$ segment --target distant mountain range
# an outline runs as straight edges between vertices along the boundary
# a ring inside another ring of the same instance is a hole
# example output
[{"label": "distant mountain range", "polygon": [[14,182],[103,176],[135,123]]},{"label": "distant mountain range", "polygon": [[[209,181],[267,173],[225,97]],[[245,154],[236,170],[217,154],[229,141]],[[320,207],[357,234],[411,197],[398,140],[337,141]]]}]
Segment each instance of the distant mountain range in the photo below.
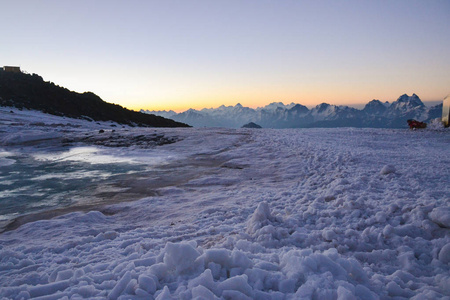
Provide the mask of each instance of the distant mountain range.
[{"label": "distant mountain range", "polygon": [[300,128],[323,127],[360,127],[383,128],[406,128],[408,118],[426,122],[436,118],[440,118],[442,114],[442,104],[427,108],[416,94],[409,96],[405,94],[392,103],[373,100],[366,104],[362,110],[346,106],[339,106],[323,103],[311,109],[299,104],[292,103],[287,106],[280,102],[275,102],[261,108],[253,109],[238,104],[234,106],[222,106],[215,108],[198,110],[190,109],[179,114],[173,111],[148,111],[141,110],[141,112],[153,114],[165,117],[197,127],[218,127],[239,128],[248,123],[253,122],[265,128]]},{"label": "distant mountain range", "polygon": [[113,121],[119,123],[133,126],[156,127],[188,127],[188,125],[159,116],[151,115],[129,110],[118,105],[105,102],[99,97],[93,93],[89,92],[80,94],[54,84],[55,83],[46,82],[39,75],[35,74],[16,73],[0,70],[0,106],[6,106],[31,109],[37,110],[56,115],[69,117],[86,119],[92,121]]}]

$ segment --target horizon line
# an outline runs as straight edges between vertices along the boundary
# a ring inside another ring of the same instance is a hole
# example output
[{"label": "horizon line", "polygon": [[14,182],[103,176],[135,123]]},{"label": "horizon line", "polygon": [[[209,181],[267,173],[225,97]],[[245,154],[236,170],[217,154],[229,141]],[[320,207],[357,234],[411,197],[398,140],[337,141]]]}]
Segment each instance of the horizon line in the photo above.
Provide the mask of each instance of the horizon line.
[{"label": "horizon line", "polygon": [[[267,104],[263,106],[259,106],[255,107],[242,105],[239,101],[234,105],[224,105],[224,104],[214,107],[209,107],[195,108],[191,107],[186,109],[164,109],[160,110],[154,109],[147,109],[141,108],[136,111],[142,111],[140,110],[146,111],[153,112],[151,111],[160,112],[168,112],[173,111],[179,113],[185,112],[189,110],[193,110],[200,111],[206,109],[217,109],[223,106],[226,107],[235,107],[240,104],[243,107],[253,109],[255,110],[264,108],[271,104],[280,103],[284,106],[288,106],[293,104],[296,105],[298,104],[306,107],[310,109],[314,108],[322,104],[327,104],[332,106],[341,107],[349,107],[357,109],[362,108],[366,105],[372,101],[377,100],[383,103],[387,103],[391,104],[397,100],[391,102],[387,101],[383,102],[383,101],[377,99],[373,99],[366,103],[338,104],[333,104],[325,102],[322,102],[316,105],[304,105],[300,103],[295,102],[291,102],[286,104],[282,101],[274,101]],[[425,106],[429,106],[430,107],[435,106],[441,104],[444,100],[423,100],[419,98]]]}]

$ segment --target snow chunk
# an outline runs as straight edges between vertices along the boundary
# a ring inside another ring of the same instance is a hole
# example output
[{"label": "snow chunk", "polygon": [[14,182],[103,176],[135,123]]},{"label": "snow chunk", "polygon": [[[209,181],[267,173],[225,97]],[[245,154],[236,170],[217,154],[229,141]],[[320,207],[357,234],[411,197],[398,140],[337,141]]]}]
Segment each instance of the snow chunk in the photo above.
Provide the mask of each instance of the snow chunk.
[{"label": "snow chunk", "polygon": [[230,268],[231,264],[231,253],[229,250],[225,249],[210,249],[205,251],[204,255],[203,255],[205,259],[205,264],[211,263],[212,262],[221,265],[221,266],[226,268]]},{"label": "snow chunk", "polygon": [[441,227],[450,228],[450,207],[436,207],[429,215],[430,219],[435,223],[441,226]]},{"label": "snow chunk", "polygon": [[59,271],[57,274],[56,281],[68,280],[68,279],[72,278],[74,274],[73,270],[69,270],[71,269],[67,270]]},{"label": "snow chunk", "polygon": [[396,171],[396,168],[392,165],[386,165],[381,169],[380,174],[383,175],[387,175],[393,173],[397,172]]},{"label": "snow chunk", "polygon": [[176,299],[171,296],[169,288],[166,286],[165,285],[162,291],[156,298],[156,300],[169,300]]},{"label": "snow chunk", "polygon": [[151,294],[154,294],[156,290],[156,285],[155,280],[151,277],[143,274],[141,275],[140,275],[138,279],[139,287],[147,292]]},{"label": "snow chunk", "polygon": [[344,287],[343,286],[339,286],[337,290],[337,300],[354,300],[358,299],[353,295],[353,293]]},{"label": "snow chunk", "polygon": [[192,299],[220,299],[216,296],[215,296],[213,292],[212,292],[207,288],[201,285],[197,286],[192,289]]},{"label": "snow chunk", "polygon": [[247,275],[243,274],[245,275],[236,276],[228,279],[222,282],[218,285],[218,288],[223,291],[228,290],[238,291],[250,297],[252,296],[252,289],[251,287],[248,283],[248,279]]},{"label": "snow chunk", "polygon": [[267,202],[261,202],[256,209],[253,214],[248,224],[247,232],[250,234],[254,234],[257,230],[267,225],[273,220],[273,216],[271,214],[269,206]]},{"label": "snow chunk", "polygon": [[191,243],[178,243],[176,244],[169,242],[164,249],[165,253],[163,260],[169,270],[173,270],[177,274],[184,274],[195,271],[201,266],[200,262],[195,260],[200,256],[200,253],[195,249]]},{"label": "snow chunk", "polygon": [[326,230],[322,231],[322,237],[327,241],[332,241],[332,240],[337,238],[337,235],[335,231],[330,229],[328,230]]},{"label": "snow chunk", "polygon": [[404,289],[398,284],[394,281],[392,281],[387,284],[386,289],[387,290],[389,295],[393,297],[397,296],[401,297],[410,298],[412,295],[411,291],[408,289]]},{"label": "snow chunk", "polygon": [[238,291],[232,290],[225,290],[222,295],[222,298],[226,300],[251,300],[253,299],[249,297],[242,293]]},{"label": "snow chunk", "polygon": [[108,296],[108,299],[117,299],[123,291],[124,291],[128,284],[131,280],[131,274],[128,270],[117,283]]},{"label": "snow chunk", "polygon": [[210,291],[211,291],[216,294],[217,294],[217,286],[215,282],[214,281],[212,273],[210,269],[206,269],[201,275],[192,280],[188,282],[188,288],[194,290],[195,287],[202,286]]},{"label": "snow chunk", "polygon": [[446,264],[450,263],[450,243],[448,243],[444,246],[443,246],[439,253],[439,260]]},{"label": "snow chunk", "polygon": [[60,281],[58,282],[35,286],[29,289],[29,294],[33,297],[37,297],[46,295],[50,295],[58,291],[61,291],[67,289],[70,285],[70,281],[66,280],[64,281]]}]

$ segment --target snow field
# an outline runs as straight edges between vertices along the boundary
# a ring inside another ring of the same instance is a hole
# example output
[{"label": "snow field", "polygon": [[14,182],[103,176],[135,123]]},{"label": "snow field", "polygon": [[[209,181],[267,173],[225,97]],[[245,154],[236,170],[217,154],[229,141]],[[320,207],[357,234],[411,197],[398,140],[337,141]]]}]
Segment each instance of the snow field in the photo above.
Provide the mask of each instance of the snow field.
[{"label": "snow field", "polygon": [[357,129],[257,130],[173,130],[186,138],[176,143],[162,146],[160,150],[214,162],[208,169],[185,183],[158,189],[159,196],[113,205],[105,211],[75,212],[49,220],[36,221],[0,235],[0,297],[14,299],[246,299],[449,299],[450,295],[450,188],[447,177],[449,132]]}]

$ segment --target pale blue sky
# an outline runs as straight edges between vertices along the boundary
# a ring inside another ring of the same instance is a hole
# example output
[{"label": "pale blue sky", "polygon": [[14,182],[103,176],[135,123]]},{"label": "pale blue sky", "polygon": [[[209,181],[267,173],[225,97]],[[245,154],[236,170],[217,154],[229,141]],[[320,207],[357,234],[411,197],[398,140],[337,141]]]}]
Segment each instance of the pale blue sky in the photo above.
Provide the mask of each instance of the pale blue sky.
[{"label": "pale blue sky", "polygon": [[79,92],[92,91],[107,101],[133,108],[184,110],[188,108],[216,107],[222,104],[233,105],[239,102],[247,106],[262,106],[274,101],[291,102],[313,105],[325,102],[336,104],[364,103],[374,99],[391,102],[404,93],[416,93],[424,100],[440,100],[450,92],[450,1],[421,0],[369,1],[129,1],[43,1],[0,0],[0,32],[2,39],[0,50],[0,65],[18,65],[28,72],[40,74],[44,79]]}]

